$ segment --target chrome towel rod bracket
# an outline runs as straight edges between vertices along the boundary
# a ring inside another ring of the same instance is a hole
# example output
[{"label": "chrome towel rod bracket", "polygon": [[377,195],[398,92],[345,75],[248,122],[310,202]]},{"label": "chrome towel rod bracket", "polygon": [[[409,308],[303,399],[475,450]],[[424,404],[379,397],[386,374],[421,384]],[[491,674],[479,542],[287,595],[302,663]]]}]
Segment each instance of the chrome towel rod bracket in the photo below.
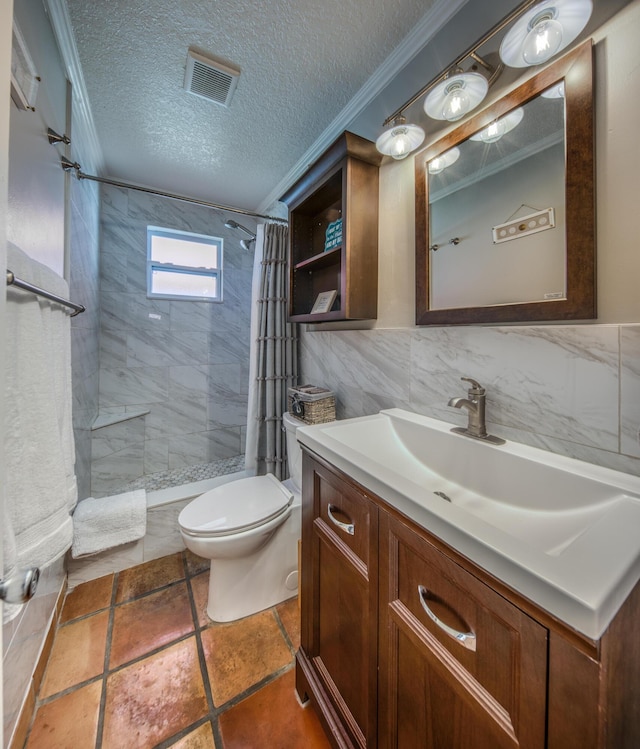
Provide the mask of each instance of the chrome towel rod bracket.
[{"label": "chrome towel rod bracket", "polygon": [[71,314],[72,317],[84,312],[86,308],[82,305],[74,303],[50,292],[42,289],[16,277],[8,268],[6,274],[6,286],[14,286],[21,289],[29,291],[37,295],[58,303],[74,310]]}]

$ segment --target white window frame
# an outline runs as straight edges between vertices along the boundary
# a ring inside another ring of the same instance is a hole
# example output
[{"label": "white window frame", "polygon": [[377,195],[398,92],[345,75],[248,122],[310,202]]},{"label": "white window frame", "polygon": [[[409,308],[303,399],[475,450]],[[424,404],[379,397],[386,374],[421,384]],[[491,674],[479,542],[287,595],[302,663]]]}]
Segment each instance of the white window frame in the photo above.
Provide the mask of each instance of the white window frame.
[{"label": "white window frame", "polygon": [[[223,302],[223,276],[222,272],[223,264],[223,251],[224,243],[223,238],[154,226],[147,226],[147,298],[183,301],[213,302],[218,303]],[[214,268],[207,268],[160,262],[151,258],[152,242],[154,236],[166,237],[186,242],[191,241],[203,244],[209,244],[218,248],[218,266]],[[216,297],[157,293],[153,291],[153,272],[157,270],[183,273],[193,276],[204,276],[216,279],[217,293]]]}]

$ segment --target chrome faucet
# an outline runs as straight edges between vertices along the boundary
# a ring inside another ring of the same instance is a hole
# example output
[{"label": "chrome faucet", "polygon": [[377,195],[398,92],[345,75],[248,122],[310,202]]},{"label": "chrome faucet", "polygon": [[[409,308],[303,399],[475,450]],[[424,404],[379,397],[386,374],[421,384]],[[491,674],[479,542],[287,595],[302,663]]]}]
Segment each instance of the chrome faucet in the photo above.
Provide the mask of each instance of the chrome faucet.
[{"label": "chrome faucet", "polygon": [[486,390],[476,381],[467,377],[461,377],[461,380],[469,382],[471,385],[468,390],[468,398],[459,397],[450,399],[448,405],[459,409],[462,408],[466,409],[468,413],[468,424],[466,428],[458,427],[452,428],[452,431],[470,437],[490,442],[494,444],[504,444],[506,441],[488,434],[486,429],[485,418],[485,412]]}]

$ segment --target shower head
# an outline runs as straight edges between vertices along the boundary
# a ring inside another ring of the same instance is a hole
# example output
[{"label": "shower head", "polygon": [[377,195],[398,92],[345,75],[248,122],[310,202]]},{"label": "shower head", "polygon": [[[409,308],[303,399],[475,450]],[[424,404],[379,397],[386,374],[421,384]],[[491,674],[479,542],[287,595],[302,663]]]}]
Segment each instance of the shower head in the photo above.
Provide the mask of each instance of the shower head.
[{"label": "shower head", "polygon": [[244,240],[244,239],[240,241],[240,244],[243,249],[247,251],[251,251],[251,245],[254,241],[253,237],[252,239]]},{"label": "shower head", "polygon": [[234,229],[238,229],[244,232],[253,240],[256,238],[256,234],[248,229],[242,225],[231,219],[228,219],[224,224],[226,228]]}]

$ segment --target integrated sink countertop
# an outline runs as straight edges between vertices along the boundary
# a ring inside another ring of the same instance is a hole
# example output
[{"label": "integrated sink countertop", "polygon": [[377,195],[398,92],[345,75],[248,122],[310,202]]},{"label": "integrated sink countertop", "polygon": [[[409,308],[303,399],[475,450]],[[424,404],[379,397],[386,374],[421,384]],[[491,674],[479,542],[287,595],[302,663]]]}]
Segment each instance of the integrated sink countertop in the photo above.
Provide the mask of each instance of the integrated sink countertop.
[{"label": "integrated sink countertop", "polygon": [[513,442],[497,446],[450,432],[451,424],[398,409],[389,409],[375,415],[299,428],[296,434],[300,442],[480,566],[564,622],[592,639],[599,639],[640,577],[640,478]]}]

